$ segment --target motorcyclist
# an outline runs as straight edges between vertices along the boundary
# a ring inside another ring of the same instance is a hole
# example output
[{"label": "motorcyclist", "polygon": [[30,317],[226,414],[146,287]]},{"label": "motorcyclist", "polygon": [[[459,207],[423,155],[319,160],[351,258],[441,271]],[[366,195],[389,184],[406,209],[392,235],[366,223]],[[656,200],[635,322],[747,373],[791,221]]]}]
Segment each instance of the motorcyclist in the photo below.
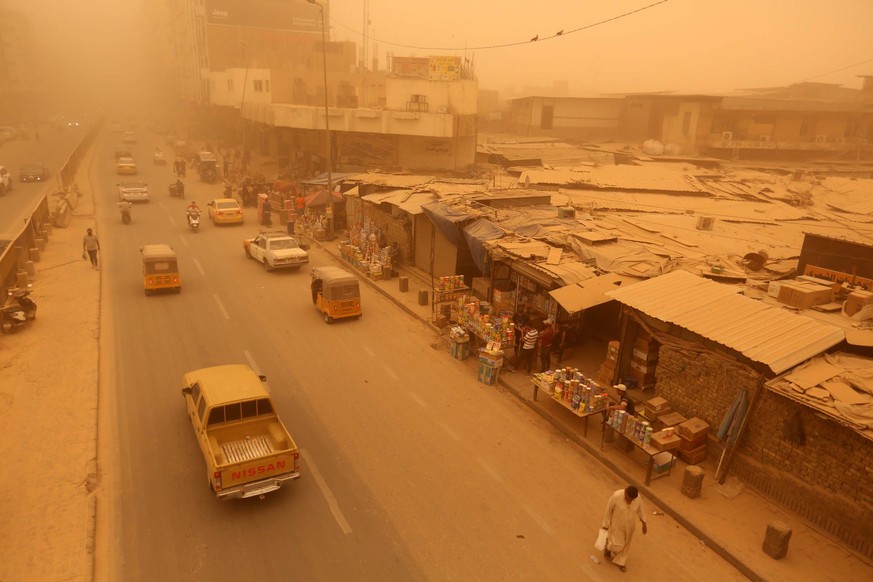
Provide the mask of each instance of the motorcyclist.
[{"label": "motorcyclist", "polygon": [[126,200],[123,200],[116,203],[120,211],[122,220],[124,222],[129,222],[131,213],[132,203]]},{"label": "motorcyclist", "polygon": [[192,200],[186,209],[186,215],[189,226],[193,218],[199,218],[201,211],[199,207],[196,202]]},{"label": "motorcyclist", "polygon": [[177,180],[175,184],[174,185],[179,196],[183,199],[184,199],[184,191],[185,187],[184,182],[177,178]]}]

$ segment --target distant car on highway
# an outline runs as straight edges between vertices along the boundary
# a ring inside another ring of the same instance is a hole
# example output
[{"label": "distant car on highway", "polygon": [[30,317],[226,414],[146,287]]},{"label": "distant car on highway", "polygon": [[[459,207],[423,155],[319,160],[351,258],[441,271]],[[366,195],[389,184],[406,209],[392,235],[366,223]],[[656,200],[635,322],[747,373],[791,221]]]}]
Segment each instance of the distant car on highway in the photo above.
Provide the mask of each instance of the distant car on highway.
[{"label": "distant car on highway", "polygon": [[137,165],[135,161],[132,157],[122,157],[117,160],[116,167],[116,173],[120,175],[135,175],[138,173],[138,169]]},{"label": "distant car on highway", "polygon": [[266,271],[271,271],[278,268],[285,268],[298,269],[309,262],[308,253],[300,247],[296,238],[282,231],[269,232],[263,231],[253,238],[243,240],[243,246],[246,257],[262,262]]},{"label": "distant car on highway", "polygon": [[125,145],[121,146],[115,146],[115,159],[118,160],[124,157],[131,158],[133,157],[132,151],[130,146]]},{"label": "distant car on highway", "polygon": [[243,224],[244,220],[243,212],[237,200],[232,198],[219,198],[208,203],[208,215],[214,224]]},{"label": "distant car on highway", "polygon": [[123,142],[127,144],[137,143],[138,139],[136,133],[132,131],[126,131],[123,135]]},{"label": "distant car on highway", "polygon": [[44,166],[37,164],[25,164],[19,171],[19,182],[37,182],[46,180],[49,176],[49,170]]},{"label": "distant car on highway", "polygon": [[116,121],[117,122],[113,122],[111,128],[113,132],[121,132],[122,130],[122,125],[121,123]]},{"label": "distant car on highway", "polygon": [[4,166],[0,166],[0,195],[4,194],[8,191],[12,189],[12,175]]},{"label": "distant car on highway", "polygon": [[19,130],[14,127],[8,126],[0,126],[0,141],[4,141],[16,139],[20,134]]},{"label": "distant car on highway", "polygon": [[148,202],[150,199],[150,195],[148,186],[145,182],[132,181],[130,182],[124,182],[117,184],[119,199],[123,201],[132,202]]}]

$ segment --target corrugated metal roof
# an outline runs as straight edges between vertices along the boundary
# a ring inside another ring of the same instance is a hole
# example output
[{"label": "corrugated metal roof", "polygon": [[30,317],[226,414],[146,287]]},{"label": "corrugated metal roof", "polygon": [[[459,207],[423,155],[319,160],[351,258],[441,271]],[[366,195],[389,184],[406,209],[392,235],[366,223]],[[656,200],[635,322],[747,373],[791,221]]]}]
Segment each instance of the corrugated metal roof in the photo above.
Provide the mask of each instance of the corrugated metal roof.
[{"label": "corrugated metal roof", "polygon": [[562,281],[566,285],[570,285],[582,281],[590,279],[596,275],[596,271],[592,268],[578,261],[574,254],[568,261],[556,265],[552,265],[542,262],[535,265],[537,267],[550,273],[554,276]]},{"label": "corrugated metal roof", "polygon": [[420,205],[435,201],[437,198],[432,192],[415,192],[404,189],[387,192],[378,192],[361,197],[361,199],[378,204],[382,203],[386,203],[394,205],[411,214],[421,214],[423,211]]},{"label": "corrugated metal roof", "polygon": [[752,360],[767,365],[774,373],[780,373],[843,341],[845,334],[841,328],[821,323],[807,317],[740,295],[740,288],[717,283],[694,275],[685,271],[676,271],[627,287],[608,292],[609,296],[628,306],[660,320],[675,324],[741,353]]},{"label": "corrugated metal roof", "polygon": [[428,183],[434,180],[434,176],[430,175],[409,175],[393,174],[371,173],[364,173],[351,176],[347,179],[350,182],[356,182],[364,184],[374,184],[380,186],[389,186],[399,188],[410,188]]},{"label": "corrugated metal roof", "polygon": [[628,190],[649,190],[657,192],[680,192],[690,194],[707,195],[706,189],[692,176],[678,172],[655,167],[633,166],[601,166],[580,172],[569,170],[528,170],[519,177],[519,183],[529,179],[531,184],[552,184],[575,185],[581,188],[610,188]]}]

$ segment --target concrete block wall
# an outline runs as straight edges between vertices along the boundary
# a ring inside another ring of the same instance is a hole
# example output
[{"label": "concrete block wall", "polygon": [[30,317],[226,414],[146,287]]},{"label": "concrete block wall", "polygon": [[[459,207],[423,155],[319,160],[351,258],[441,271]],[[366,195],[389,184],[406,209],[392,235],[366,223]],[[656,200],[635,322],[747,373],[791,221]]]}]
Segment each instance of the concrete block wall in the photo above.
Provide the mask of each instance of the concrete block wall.
[{"label": "concrete block wall", "polygon": [[[873,442],[830,419],[821,417],[805,406],[763,389],[729,471],[760,492],[867,557],[873,557],[873,459]],[[655,387],[656,395],[667,399],[673,408],[687,417],[696,416],[708,422],[715,431],[741,388],[751,397],[758,383],[758,376],[752,369],[706,352],[694,353],[675,349],[666,344],[660,348]],[[798,414],[806,438],[803,446],[786,438],[786,423]],[[710,447],[710,457],[714,459],[721,453],[721,446]]]},{"label": "concrete block wall", "polygon": [[384,234],[388,245],[392,242],[397,242],[399,249],[399,262],[409,266],[412,262],[413,251],[412,246],[412,238],[410,234],[408,222],[381,210],[375,204],[364,203],[363,208],[364,217],[368,219],[370,223],[379,227]]},{"label": "concrete block wall", "polygon": [[747,389],[747,395],[751,396],[760,378],[755,372],[740,364],[731,362],[707,352],[699,353],[691,353],[663,344],[659,351],[658,366],[656,370],[656,394],[668,400],[673,408],[688,418],[697,417],[709,423],[714,432],[731,406],[740,388]]}]

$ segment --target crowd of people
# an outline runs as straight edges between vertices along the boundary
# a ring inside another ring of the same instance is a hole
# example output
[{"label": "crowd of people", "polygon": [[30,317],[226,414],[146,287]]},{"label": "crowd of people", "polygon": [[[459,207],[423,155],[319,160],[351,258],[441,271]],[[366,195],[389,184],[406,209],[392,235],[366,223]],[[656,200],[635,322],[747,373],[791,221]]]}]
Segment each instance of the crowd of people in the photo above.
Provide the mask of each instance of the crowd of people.
[{"label": "crowd of people", "polygon": [[566,348],[570,343],[572,328],[568,323],[557,323],[551,319],[547,319],[538,326],[532,322],[528,309],[523,306],[513,317],[515,336],[515,342],[514,367],[519,371],[524,370],[528,374],[532,374],[537,354],[539,355],[539,371],[544,372],[552,368],[552,360],[554,355],[556,366],[562,362]]}]

